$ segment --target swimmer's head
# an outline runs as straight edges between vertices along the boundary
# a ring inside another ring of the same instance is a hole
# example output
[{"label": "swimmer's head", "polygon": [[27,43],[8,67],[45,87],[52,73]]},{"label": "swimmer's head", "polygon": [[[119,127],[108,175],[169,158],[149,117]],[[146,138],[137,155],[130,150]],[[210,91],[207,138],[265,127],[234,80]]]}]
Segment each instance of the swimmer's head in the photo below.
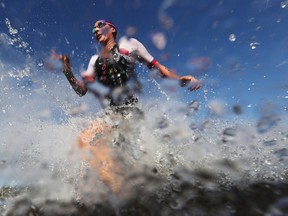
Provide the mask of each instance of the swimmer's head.
[{"label": "swimmer's head", "polygon": [[92,28],[92,33],[95,34],[96,30],[97,29],[101,29],[106,27],[107,26],[108,26],[113,29],[112,33],[114,37],[114,39],[116,38],[117,34],[117,29],[115,25],[110,21],[106,20],[98,20],[94,25],[93,30]]}]

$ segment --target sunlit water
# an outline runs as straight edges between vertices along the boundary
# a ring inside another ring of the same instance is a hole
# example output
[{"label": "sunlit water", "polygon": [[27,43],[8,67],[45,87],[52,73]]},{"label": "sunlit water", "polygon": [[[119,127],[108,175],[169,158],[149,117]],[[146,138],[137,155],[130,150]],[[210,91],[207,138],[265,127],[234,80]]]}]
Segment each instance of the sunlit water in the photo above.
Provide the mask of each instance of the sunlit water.
[{"label": "sunlit water", "polygon": [[[88,165],[79,155],[76,140],[81,131],[86,127],[89,121],[93,121],[97,118],[111,118],[97,106],[96,98],[90,95],[87,99],[80,99],[68,85],[62,74],[48,71],[42,63],[37,62],[28,54],[33,49],[18,36],[17,32],[6,19],[10,35],[1,34],[1,47],[14,58],[4,58],[0,64],[1,109],[0,114],[1,137],[0,162],[2,192],[0,194],[0,206],[3,215],[50,215],[93,215],[97,213],[101,215],[263,215],[284,215],[287,210],[287,164],[288,156],[287,141],[288,137],[286,117],[274,112],[264,112],[260,118],[247,119],[239,105],[231,108],[234,112],[225,118],[224,105],[218,101],[204,101],[208,104],[201,107],[198,101],[193,101],[189,104],[174,100],[173,91],[169,90],[170,83],[160,85],[157,81],[150,81],[160,96],[155,99],[144,97],[138,108],[144,111],[144,119],[127,119],[120,121],[111,134],[110,144],[119,156],[118,163],[123,165],[125,172],[125,182],[119,194],[111,193],[108,186],[101,182],[96,172],[91,171]],[[209,115],[200,114],[202,109],[210,109]],[[210,90],[203,87],[208,95]],[[110,119],[111,127],[115,123]]]}]

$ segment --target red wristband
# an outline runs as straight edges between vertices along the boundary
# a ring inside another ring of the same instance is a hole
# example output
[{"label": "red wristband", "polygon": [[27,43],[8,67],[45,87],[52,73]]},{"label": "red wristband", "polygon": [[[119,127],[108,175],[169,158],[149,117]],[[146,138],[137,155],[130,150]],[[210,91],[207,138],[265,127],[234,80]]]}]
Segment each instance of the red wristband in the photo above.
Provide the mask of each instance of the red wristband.
[{"label": "red wristband", "polygon": [[157,61],[158,60],[154,59],[149,63],[148,68],[151,69],[154,67],[157,62]]}]

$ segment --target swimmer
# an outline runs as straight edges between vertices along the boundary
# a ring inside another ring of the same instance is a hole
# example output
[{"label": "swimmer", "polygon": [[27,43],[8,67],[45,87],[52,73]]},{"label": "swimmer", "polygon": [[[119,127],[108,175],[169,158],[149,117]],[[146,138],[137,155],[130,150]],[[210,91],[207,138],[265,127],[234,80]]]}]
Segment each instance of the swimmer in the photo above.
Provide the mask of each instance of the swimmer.
[{"label": "swimmer", "polygon": [[[198,90],[201,86],[199,81],[194,77],[190,75],[180,76],[168,69],[154,58],[147,50],[143,44],[134,38],[123,38],[116,43],[117,30],[116,26],[111,22],[106,20],[99,20],[94,25],[92,32],[95,38],[102,46],[102,50],[100,54],[94,54],[91,58],[86,71],[82,75],[82,80],[77,80],[72,72],[70,60],[68,56],[64,55],[59,55],[54,52],[50,53],[52,58],[60,60],[63,64],[63,72],[69,82],[76,93],[80,96],[85,95],[88,90],[102,98],[102,96],[109,101],[109,107],[116,108],[125,105],[132,105],[138,102],[136,94],[141,88],[141,83],[138,82],[136,74],[135,66],[137,62],[144,64],[150,69],[157,69],[162,77],[177,80],[182,87],[187,86],[191,91]],[[99,121],[94,123],[88,128],[81,133],[78,144],[81,149],[89,149],[90,153],[90,158],[86,160],[89,161],[90,165],[97,170],[101,178],[110,188],[114,192],[119,192],[124,181],[123,174],[119,165],[113,156],[112,149],[107,145],[108,139],[106,135],[111,132],[109,127],[104,121]],[[94,81],[97,81],[108,88],[110,92],[103,96],[89,88]],[[97,144],[91,144],[91,141],[96,142],[94,138],[96,134],[101,134],[101,138],[97,140]],[[131,82],[135,83],[131,86]]]}]

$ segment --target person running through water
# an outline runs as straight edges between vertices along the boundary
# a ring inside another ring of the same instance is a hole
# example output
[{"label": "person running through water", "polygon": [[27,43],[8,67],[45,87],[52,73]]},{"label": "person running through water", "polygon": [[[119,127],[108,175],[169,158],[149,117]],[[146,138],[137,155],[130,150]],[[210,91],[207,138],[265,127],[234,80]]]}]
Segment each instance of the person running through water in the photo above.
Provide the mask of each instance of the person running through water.
[{"label": "person running through water", "polygon": [[[72,72],[69,56],[63,55],[59,55],[52,51],[51,57],[60,60],[63,64],[63,72],[72,87],[79,96],[84,96],[90,89],[99,99],[104,98],[109,101],[109,106],[116,109],[123,105],[132,105],[138,102],[135,94],[141,88],[141,84],[137,80],[135,72],[135,66],[137,62],[147,65],[149,69],[157,69],[162,77],[178,80],[181,86],[188,86],[191,91],[196,90],[200,88],[200,82],[194,77],[190,75],[180,76],[168,69],[154,58],[147,50],[142,43],[134,38],[122,38],[118,43],[116,42],[117,30],[116,26],[112,22],[105,20],[100,20],[95,23],[92,31],[96,40],[102,45],[102,52],[98,55],[92,55],[86,71],[82,75],[82,80],[77,80]],[[102,139],[97,139],[97,144],[91,144],[91,141],[96,142],[94,138],[96,134],[107,134],[112,130],[102,121],[90,125],[92,126],[82,132],[78,141],[78,144],[80,148],[90,151],[90,157],[85,156],[91,166],[97,170],[103,182],[107,184],[113,192],[117,192],[121,189],[124,179],[121,173],[123,171],[112,155],[112,150],[107,144],[108,140],[108,136],[102,136]],[[102,95],[90,88],[90,84],[96,81],[98,81],[109,89],[108,93]],[[131,82],[135,83],[131,86]]]}]

